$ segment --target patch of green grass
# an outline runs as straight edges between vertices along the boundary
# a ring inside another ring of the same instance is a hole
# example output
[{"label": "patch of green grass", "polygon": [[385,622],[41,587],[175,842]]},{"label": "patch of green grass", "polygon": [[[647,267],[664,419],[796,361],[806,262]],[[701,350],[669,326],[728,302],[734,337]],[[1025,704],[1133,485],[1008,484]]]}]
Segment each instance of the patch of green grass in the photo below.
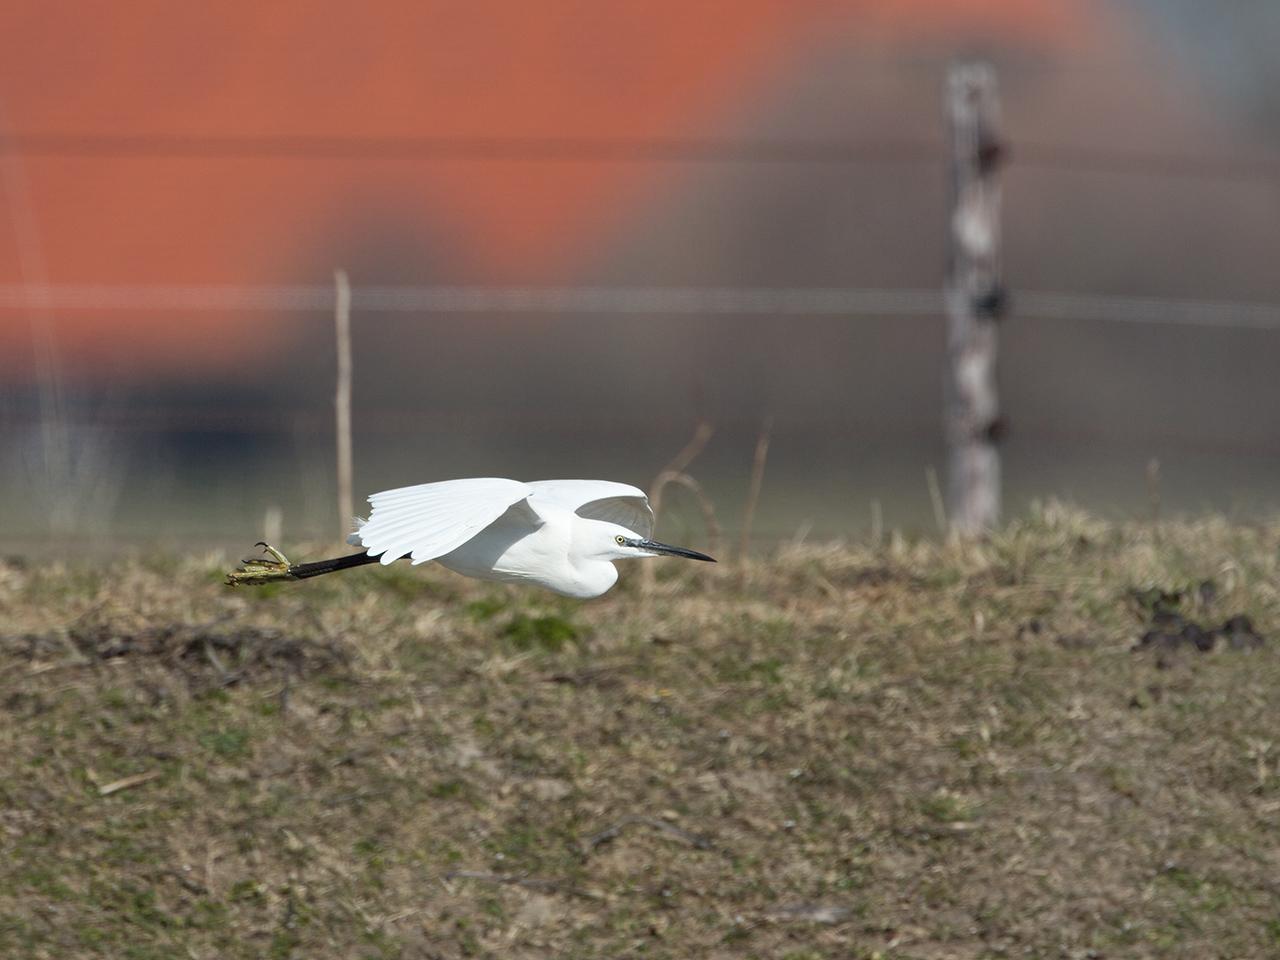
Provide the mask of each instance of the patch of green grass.
[{"label": "patch of green grass", "polygon": [[429,797],[436,799],[447,799],[463,796],[467,790],[467,786],[464,781],[457,779],[436,781],[427,791]]},{"label": "patch of green grass", "polygon": [[291,929],[277,929],[272,935],[267,955],[274,960],[284,960],[294,955],[295,950],[302,944],[302,938],[297,932]]},{"label": "patch of green grass", "polygon": [[483,597],[465,604],[464,609],[467,615],[472,619],[478,622],[483,622],[491,619],[508,608],[508,603],[506,599],[497,595]]},{"label": "patch of green grass", "polygon": [[154,889],[140,886],[132,882],[114,883],[100,876],[90,881],[87,892],[87,899],[101,908],[119,916],[131,926],[148,931],[166,930],[180,925],[176,917],[160,906]]},{"label": "patch of green grass", "polygon": [[404,605],[410,604],[426,598],[438,599],[443,595],[438,585],[430,583],[423,577],[421,568],[406,564],[396,564],[387,566],[378,566],[376,574],[370,575],[366,573],[362,580],[377,587]]},{"label": "patch of green grass", "polygon": [[501,633],[515,649],[524,652],[533,650],[554,653],[562,651],[566,645],[579,639],[579,628],[566,618],[553,614],[531,616],[519,611],[502,628]]},{"label": "patch of green grass", "polygon": [[1280,919],[1270,919],[1264,922],[1264,929],[1270,942],[1275,946],[1280,948]]},{"label": "patch of green grass", "polygon": [[517,865],[536,858],[544,839],[543,834],[532,825],[524,824],[514,824],[506,829],[503,833],[493,839],[489,845],[493,852],[502,855],[503,859]]},{"label": "patch of green grass", "polygon": [[68,901],[77,896],[76,892],[60,877],[45,868],[33,868],[25,871],[21,877],[23,884],[29,888],[32,892],[56,901]]},{"label": "patch of green grass", "polygon": [[772,656],[759,659],[740,659],[736,657],[727,658],[719,662],[717,666],[718,679],[726,683],[760,683],[770,685],[781,683],[784,661],[780,657]]},{"label": "patch of green grass", "polygon": [[250,750],[250,735],[247,729],[236,727],[228,727],[203,733],[199,737],[200,744],[219,757],[225,760],[236,760],[247,756]]},{"label": "patch of green grass", "polygon": [[229,889],[227,895],[228,901],[233,903],[260,902],[265,901],[265,890],[257,880],[250,878],[243,878],[234,882]]}]

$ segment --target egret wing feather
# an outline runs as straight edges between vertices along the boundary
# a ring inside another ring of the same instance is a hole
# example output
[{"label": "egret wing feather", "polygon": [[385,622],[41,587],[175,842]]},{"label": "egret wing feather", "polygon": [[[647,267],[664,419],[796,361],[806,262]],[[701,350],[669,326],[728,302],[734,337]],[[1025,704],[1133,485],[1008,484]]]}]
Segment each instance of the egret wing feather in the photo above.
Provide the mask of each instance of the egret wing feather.
[{"label": "egret wing feather", "polygon": [[539,502],[547,502],[568,509],[585,518],[615,523],[646,538],[652,535],[654,519],[646,494],[637,487],[617,482],[596,480],[547,480],[531,482],[526,485],[532,489],[531,503],[535,508]]},{"label": "egret wing feather", "polygon": [[380,556],[380,562],[385,565],[408,555],[415,564],[435,559],[456,549],[499,518],[513,505],[529,497],[532,492],[531,485],[508,479],[481,478],[436,482],[375,493],[368,498],[372,508],[371,516],[353,535],[369,556]]}]

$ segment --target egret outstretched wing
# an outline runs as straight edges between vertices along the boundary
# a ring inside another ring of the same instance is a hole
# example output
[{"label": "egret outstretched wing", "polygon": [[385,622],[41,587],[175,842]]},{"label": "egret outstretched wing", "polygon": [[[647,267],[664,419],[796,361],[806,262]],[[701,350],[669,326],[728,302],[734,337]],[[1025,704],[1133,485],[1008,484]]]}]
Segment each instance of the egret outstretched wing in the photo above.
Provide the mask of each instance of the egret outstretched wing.
[{"label": "egret outstretched wing", "polygon": [[654,519],[646,494],[638,488],[624,483],[594,480],[547,480],[531,482],[525,485],[533,490],[531,504],[536,508],[539,502],[548,502],[570,510],[582,517],[614,523],[633,531],[643,538],[648,538],[652,535]]},{"label": "egret outstretched wing", "polygon": [[384,491],[368,497],[373,511],[354,536],[370,556],[379,556],[384,566],[409,554],[415,564],[435,559],[456,549],[499,518],[513,505],[529,497],[535,485],[508,479],[483,478],[436,482]]},{"label": "egret outstretched wing", "polygon": [[378,492],[368,498],[373,510],[368,521],[360,521],[348,542],[363,547],[365,552],[295,565],[276,549],[261,543],[268,556],[246,561],[227,576],[230,585],[305,579],[380,561],[387,565],[408,555],[415,564],[434,560],[457,573],[483,580],[537,585],[566,596],[586,599],[603,595],[618,581],[614,560],[669,556],[714,563],[714,558],[690,549],[652,541],[653,514],[643,490],[626,484],[591,480],[554,480],[525,483],[509,479],[483,478],[438,482]]}]

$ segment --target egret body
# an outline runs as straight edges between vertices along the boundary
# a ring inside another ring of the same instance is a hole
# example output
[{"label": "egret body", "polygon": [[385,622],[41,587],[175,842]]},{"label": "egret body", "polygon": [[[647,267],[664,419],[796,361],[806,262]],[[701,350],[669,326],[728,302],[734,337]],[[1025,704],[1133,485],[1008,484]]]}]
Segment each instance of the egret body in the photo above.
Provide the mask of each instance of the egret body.
[{"label": "egret body", "polygon": [[644,492],[627,484],[595,480],[553,480],[525,482],[492,477],[437,482],[380,492],[368,497],[373,510],[367,520],[359,520],[347,542],[365,548],[363,553],[310,563],[292,564],[278,551],[262,543],[270,558],[246,561],[226,578],[233,585],[307,578],[373,562],[388,564],[407,557],[414,564],[434,561],[460,574],[479,579],[536,585],[569,597],[592,598],[607,592],[619,578],[613,561],[667,555],[714,562],[708,555],[651,540],[654,516]]}]

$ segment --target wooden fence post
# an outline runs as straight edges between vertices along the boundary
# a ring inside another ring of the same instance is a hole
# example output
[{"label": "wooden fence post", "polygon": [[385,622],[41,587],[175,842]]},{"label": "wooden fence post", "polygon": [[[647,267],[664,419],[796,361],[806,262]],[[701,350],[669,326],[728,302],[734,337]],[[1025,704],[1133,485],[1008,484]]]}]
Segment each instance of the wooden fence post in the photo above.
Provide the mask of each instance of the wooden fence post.
[{"label": "wooden fence post", "polygon": [[999,523],[1001,504],[1000,462],[997,444],[1003,431],[996,390],[997,322],[1007,308],[1007,295],[1000,276],[1000,188],[997,176],[1006,151],[999,137],[999,110],[995,72],[988,63],[965,63],[954,66],[949,73],[946,98],[951,140],[951,204],[948,237],[948,263],[945,294],[948,322],[948,365],[945,404],[946,437],[948,449],[947,512],[952,535],[977,535]]}]

